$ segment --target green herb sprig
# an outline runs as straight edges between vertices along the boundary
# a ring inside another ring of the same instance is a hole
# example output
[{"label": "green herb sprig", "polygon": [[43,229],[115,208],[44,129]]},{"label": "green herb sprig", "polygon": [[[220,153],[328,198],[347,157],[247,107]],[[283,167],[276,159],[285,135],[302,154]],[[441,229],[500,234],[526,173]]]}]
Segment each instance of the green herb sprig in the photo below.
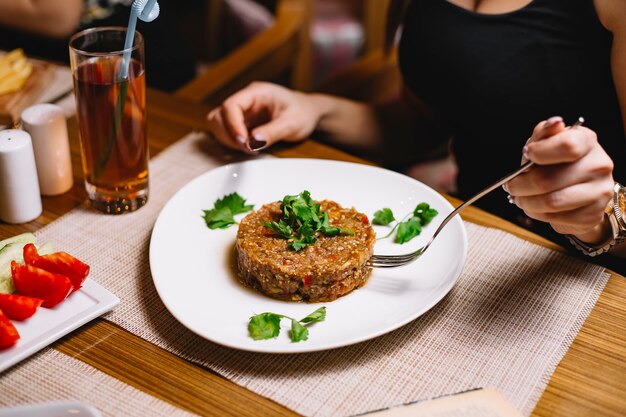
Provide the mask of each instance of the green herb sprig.
[{"label": "green herb sprig", "polygon": [[246,205],[246,200],[241,197],[238,193],[234,192],[225,196],[221,199],[216,200],[212,209],[208,210],[203,210],[204,214],[203,218],[210,229],[227,228],[237,223],[234,218],[234,215],[251,211],[254,207],[254,205]]},{"label": "green herb sprig", "polygon": [[306,190],[298,195],[288,195],[284,197],[281,203],[281,209],[283,213],[283,217],[277,222],[276,221],[264,222],[264,227],[276,233],[277,236],[284,238],[288,240],[288,246],[295,251],[299,251],[307,246],[316,243],[319,232],[327,236],[346,235],[355,235],[352,230],[344,228],[334,227],[330,225],[327,212],[322,212],[319,205],[311,198],[309,191]]},{"label": "green herb sprig", "polygon": [[388,238],[397,228],[395,242],[401,244],[408,242],[421,233],[423,227],[427,225],[439,212],[435,209],[430,207],[428,203],[422,202],[417,205],[413,212],[406,216],[407,220],[397,221],[391,209],[384,208],[375,212],[372,223],[378,225],[388,225],[395,221],[396,223],[388,234],[379,239]]},{"label": "green herb sprig", "polygon": [[321,307],[299,321],[293,318],[284,315],[268,312],[255,315],[250,318],[248,326],[249,335],[255,340],[264,340],[274,338],[278,336],[280,332],[280,321],[284,318],[291,320],[291,329],[289,333],[290,337],[293,342],[303,341],[308,339],[309,332],[305,325],[317,322],[324,321],[326,316],[326,307]]}]

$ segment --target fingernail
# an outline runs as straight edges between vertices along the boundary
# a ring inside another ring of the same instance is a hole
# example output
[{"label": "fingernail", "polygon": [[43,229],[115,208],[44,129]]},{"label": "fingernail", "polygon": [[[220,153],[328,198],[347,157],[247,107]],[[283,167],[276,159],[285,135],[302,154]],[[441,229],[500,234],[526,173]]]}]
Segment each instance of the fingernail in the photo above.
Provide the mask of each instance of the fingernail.
[{"label": "fingernail", "polygon": [[515,198],[510,195],[507,195],[507,199],[510,204],[515,204]]},{"label": "fingernail", "polygon": [[546,129],[553,126],[558,123],[563,121],[562,117],[558,116],[554,116],[548,119],[547,119],[544,125],[544,129]]},{"label": "fingernail", "polygon": [[255,133],[251,139],[250,137],[249,146],[252,151],[258,151],[263,149],[267,146],[267,142],[265,139],[264,135],[260,133]]},{"label": "fingernail", "polygon": [[522,150],[522,154],[524,158],[528,160],[530,159],[528,154],[529,150],[528,151],[528,146],[524,146]]},{"label": "fingernail", "polygon": [[246,137],[245,137],[241,135],[237,135],[236,138],[236,139],[240,144],[245,145],[247,141]]}]

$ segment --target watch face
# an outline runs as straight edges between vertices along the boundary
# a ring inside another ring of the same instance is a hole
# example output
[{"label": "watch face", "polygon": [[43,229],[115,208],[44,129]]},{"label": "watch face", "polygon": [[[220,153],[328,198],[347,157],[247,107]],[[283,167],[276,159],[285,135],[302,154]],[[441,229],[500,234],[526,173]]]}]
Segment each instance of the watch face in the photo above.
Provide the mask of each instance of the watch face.
[{"label": "watch face", "polygon": [[620,220],[623,226],[626,224],[626,187],[622,186],[618,190],[617,194],[618,202],[618,206],[620,210],[620,215],[621,213]]}]

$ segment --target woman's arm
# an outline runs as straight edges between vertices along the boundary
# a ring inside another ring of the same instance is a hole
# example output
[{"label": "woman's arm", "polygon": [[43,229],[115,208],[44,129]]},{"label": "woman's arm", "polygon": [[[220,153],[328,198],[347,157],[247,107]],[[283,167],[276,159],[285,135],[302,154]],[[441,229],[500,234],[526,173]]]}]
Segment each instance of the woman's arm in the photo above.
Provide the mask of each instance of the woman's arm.
[{"label": "woman's arm", "polygon": [[256,82],[228,98],[208,115],[209,129],[219,142],[232,148],[252,153],[265,148],[279,141],[295,142],[308,138],[316,131],[322,133],[328,141],[380,162],[393,161],[398,164],[419,157],[419,153],[434,147],[433,142],[446,143],[447,137],[441,134],[438,125],[425,107],[407,93],[393,102],[374,104],[360,102],[324,94],[308,94],[295,91],[270,83]]},{"label": "woman's arm", "polygon": [[322,96],[318,98],[322,103],[323,110],[317,129],[329,135],[333,143],[381,163],[392,162],[397,166],[421,159],[419,155],[447,144],[448,136],[445,130],[432,111],[408,90],[404,88],[400,96],[392,101],[377,103],[362,103],[336,97]]},{"label": "woman's arm", "polygon": [[[595,0],[596,11],[601,22],[613,35],[613,41],[611,53],[611,63],[612,75],[618,98],[626,135],[626,8],[623,1],[619,0]],[[602,244],[610,234],[610,225],[606,219],[602,224],[596,227],[589,232],[576,236],[581,240],[585,242],[596,243]],[[613,247],[611,251],[614,255],[626,257],[626,241],[620,245]]]},{"label": "woman's arm", "polygon": [[75,31],[79,24],[83,7],[83,0],[0,0],[0,24],[5,26],[55,38],[63,38],[69,36]]},{"label": "woman's arm", "polygon": [[596,8],[599,17],[602,23],[613,35],[613,40],[611,60],[612,72],[614,83],[616,88],[621,109],[622,119],[626,131],[626,5],[623,0],[595,0]]},{"label": "woman's arm", "polygon": [[[612,74],[620,105],[623,123],[626,135],[626,8],[623,0],[595,0],[596,10],[600,20],[605,27],[613,33],[613,42],[611,54],[611,60]],[[612,253],[626,258],[626,241],[618,247],[613,248]]]}]

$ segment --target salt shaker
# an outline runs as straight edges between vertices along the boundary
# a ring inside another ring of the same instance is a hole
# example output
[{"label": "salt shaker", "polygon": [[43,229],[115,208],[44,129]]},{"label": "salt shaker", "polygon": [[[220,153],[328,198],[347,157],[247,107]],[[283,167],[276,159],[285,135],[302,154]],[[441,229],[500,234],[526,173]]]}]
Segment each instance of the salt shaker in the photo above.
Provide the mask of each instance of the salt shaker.
[{"label": "salt shaker", "polygon": [[73,177],[66,120],[64,110],[59,106],[47,103],[32,105],[21,113],[22,128],[31,135],[37,168],[40,190],[42,195],[51,196],[67,192],[73,185]]},{"label": "salt shaker", "polygon": [[9,223],[24,223],[36,219],[42,212],[42,205],[33,149],[30,135],[26,131],[9,129],[0,131],[0,220]]}]

